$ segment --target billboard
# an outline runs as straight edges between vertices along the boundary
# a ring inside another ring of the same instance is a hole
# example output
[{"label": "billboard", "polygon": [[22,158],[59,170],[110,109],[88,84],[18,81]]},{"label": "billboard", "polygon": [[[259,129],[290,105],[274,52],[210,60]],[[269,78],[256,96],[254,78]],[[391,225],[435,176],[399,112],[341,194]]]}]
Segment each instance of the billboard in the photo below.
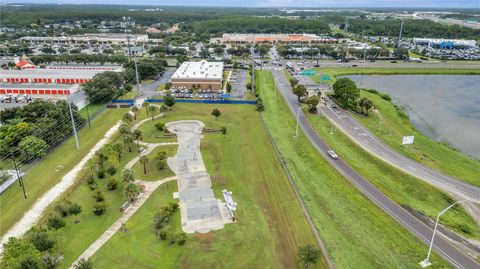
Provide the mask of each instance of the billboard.
[{"label": "billboard", "polygon": [[403,136],[402,143],[404,145],[413,144],[414,140],[414,136]]}]

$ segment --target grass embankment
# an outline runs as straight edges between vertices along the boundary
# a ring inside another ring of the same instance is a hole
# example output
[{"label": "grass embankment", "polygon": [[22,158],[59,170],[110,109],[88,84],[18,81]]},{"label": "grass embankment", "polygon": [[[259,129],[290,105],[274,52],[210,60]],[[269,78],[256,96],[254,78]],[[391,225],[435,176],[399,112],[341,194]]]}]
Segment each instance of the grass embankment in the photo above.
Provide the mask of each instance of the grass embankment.
[{"label": "grass embankment", "polygon": [[158,168],[155,162],[155,156],[160,152],[165,152],[165,158],[169,157],[174,156],[177,150],[178,146],[176,145],[168,145],[164,146],[160,146],[156,148],[149,154],[146,156],[150,159],[146,165],[145,164],[147,173],[145,175],[143,165],[138,160],[132,168],[135,173],[137,179],[148,181],[155,181],[160,180],[167,177],[174,176],[174,172],[168,167],[166,163],[166,159],[164,161],[165,166],[162,170]]},{"label": "grass embankment", "polygon": [[[25,187],[28,198],[24,200],[22,191],[16,183],[0,195],[0,234],[2,235],[18,221],[22,216],[36,201],[40,197],[53,186],[60,181],[62,177],[76,165],[105,134],[121,117],[125,113],[126,109],[107,109],[95,118],[91,123],[91,127],[85,127],[78,132],[80,146],[80,150],[76,150],[73,137],[67,140],[63,145],[59,146],[56,150],[49,154],[33,168],[27,174],[24,178]],[[56,171],[56,166],[63,166],[62,170]]]},{"label": "grass embankment", "polygon": [[[220,133],[205,133],[201,143],[202,155],[211,178],[216,198],[222,198],[221,190],[225,188],[233,191],[233,196],[239,206],[237,212],[238,223],[227,225],[221,230],[204,234],[189,235],[185,246],[169,246],[155,236],[152,221],[152,217],[165,202],[170,200],[176,188],[157,190],[127,224],[128,233],[117,233],[93,258],[96,267],[130,268],[297,268],[296,259],[297,248],[308,243],[315,244],[315,239],[311,231],[278,160],[261,126],[255,106],[247,105],[227,105],[177,104],[172,112],[165,118],[161,118],[145,123],[140,129],[151,130],[158,121],[167,122],[185,119],[195,119],[203,121],[207,128],[217,129],[226,125],[228,133],[224,136]],[[217,122],[210,113],[214,108],[218,108],[222,113]],[[315,268],[324,268],[323,264],[318,264]],[[145,117],[144,112],[139,117]],[[164,142],[160,139],[155,142]],[[180,229],[180,223],[176,226]]]},{"label": "grass embankment", "polygon": [[[302,132],[297,139],[292,138],[295,131],[295,121],[281,95],[275,95],[275,84],[271,73],[267,71],[259,71],[256,76],[261,94],[265,104],[265,109],[263,113],[266,123],[286,161],[294,180],[320,234],[337,268],[418,268],[418,262],[425,257],[428,247],[379,208],[359,191],[346,179],[332,167],[328,163],[316,150]],[[447,262],[435,254],[433,258],[434,268],[452,268]]]},{"label": "grass embankment", "polygon": [[[330,134],[331,123],[324,117],[311,114],[306,112],[311,123],[318,134],[346,161],[357,171],[398,204],[405,205],[416,210],[429,217],[435,219],[437,213],[452,203],[453,199],[446,194],[429,184],[422,181],[403,172],[368,153],[342,133],[337,130],[332,134]],[[468,237],[480,238],[480,230],[470,215],[460,206],[456,206],[442,216],[442,224]]]},{"label": "grass embankment", "polygon": [[[63,254],[63,259],[57,268],[68,268],[75,259],[92,243],[109,227],[121,216],[120,207],[126,200],[123,191],[123,185],[121,179],[121,172],[126,163],[138,155],[138,149],[136,145],[132,143],[131,152],[125,147],[118,165],[118,172],[112,176],[106,173],[104,178],[98,178],[96,165],[81,171],[77,177],[77,183],[58,199],[52,203],[44,214],[40,223],[44,222],[49,215],[56,214],[55,209],[55,204],[65,201],[69,201],[79,204],[82,208],[82,212],[76,216],[69,216],[65,218],[66,225],[57,231],[57,237],[58,249]],[[93,215],[93,206],[96,204],[95,197],[97,191],[100,191],[107,206],[105,213],[100,216]],[[87,181],[83,180],[84,175],[92,173],[93,172],[96,186],[96,190],[91,190]],[[118,184],[116,190],[108,190],[107,182],[112,179],[116,179]],[[119,142],[123,139],[117,134],[112,137],[111,142]],[[73,223],[77,219],[81,221],[78,223]],[[94,159],[98,158],[95,155]]]},{"label": "grass embankment", "polygon": [[[379,113],[372,112],[370,116],[366,118],[354,115],[357,120],[359,121],[383,141],[398,152],[434,169],[441,171],[447,174],[475,185],[480,186],[480,162],[467,156],[443,143],[437,142],[424,135],[411,124],[408,118],[399,107],[397,107],[390,102],[383,99],[378,95],[365,91],[361,91],[361,95],[366,97],[372,100]],[[406,146],[401,144],[402,137],[406,135],[415,135],[415,144]],[[378,127],[381,121],[381,128]]]},{"label": "grass embankment", "polygon": [[[407,67],[387,68],[375,67],[377,68],[367,67],[354,67],[350,68],[314,68],[320,76],[315,76],[311,79],[318,83],[328,83],[333,84],[336,80],[336,76],[358,74],[381,74],[386,75],[409,74],[475,74],[480,74],[480,69],[476,68],[413,68]],[[322,75],[329,75],[331,79],[329,80],[321,80]]]}]

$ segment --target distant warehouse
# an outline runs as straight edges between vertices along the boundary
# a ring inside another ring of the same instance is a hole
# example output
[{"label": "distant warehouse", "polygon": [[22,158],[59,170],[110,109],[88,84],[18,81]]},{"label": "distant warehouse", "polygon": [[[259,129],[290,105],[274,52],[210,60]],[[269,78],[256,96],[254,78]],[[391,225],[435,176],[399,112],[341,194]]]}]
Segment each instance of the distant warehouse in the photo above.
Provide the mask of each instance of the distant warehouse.
[{"label": "distant warehouse", "polygon": [[184,62],[176,71],[171,78],[172,87],[177,88],[191,88],[195,85],[201,89],[207,89],[218,90],[222,89],[223,77],[223,62],[209,62],[205,60],[197,62]]},{"label": "distant warehouse", "polygon": [[[0,73],[0,83],[42,83],[65,84],[83,84],[92,79],[96,74],[101,73],[107,70],[88,69],[84,70],[80,69],[75,69],[74,73],[72,70],[66,69],[36,69],[22,70],[2,70]],[[121,69],[117,69],[113,71],[118,71]]]}]

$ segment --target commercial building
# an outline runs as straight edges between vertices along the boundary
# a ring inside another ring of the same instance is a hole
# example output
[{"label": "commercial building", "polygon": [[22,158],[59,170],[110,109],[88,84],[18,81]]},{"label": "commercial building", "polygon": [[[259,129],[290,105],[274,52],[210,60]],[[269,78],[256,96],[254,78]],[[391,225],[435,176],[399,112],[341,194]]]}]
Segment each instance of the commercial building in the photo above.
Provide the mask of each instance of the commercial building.
[{"label": "commercial building", "polygon": [[337,43],[338,39],[330,37],[325,36],[323,37],[312,34],[223,34],[222,39],[221,38],[222,43],[228,43],[247,44],[255,42],[255,43],[288,44],[312,44],[333,43]]},{"label": "commercial building", "polygon": [[477,42],[474,40],[451,39],[442,39],[422,38],[414,38],[414,41],[415,45],[421,46],[425,46],[434,48],[447,49],[464,49],[473,48],[477,47]]},{"label": "commercial building", "polygon": [[56,37],[48,36],[46,37],[28,36],[20,38],[21,40],[33,43],[46,43],[69,44],[118,44],[128,44],[128,36],[130,39],[130,44],[143,44],[149,41],[148,35],[129,34],[115,33],[89,33],[81,35],[61,36],[54,36]]},{"label": "commercial building", "polygon": [[[89,70],[75,69],[75,73],[68,69],[38,69],[20,70],[2,70],[0,73],[0,83],[13,83],[17,84],[24,83],[39,83],[62,84],[81,84],[85,83],[93,78],[97,74],[107,70]],[[111,71],[117,71],[116,69]]]},{"label": "commercial building", "polygon": [[223,62],[209,62],[205,60],[197,62],[184,62],[176,71],[171,78],[172,87],[177,88],[191,88],[195,85],[203,89],[207,89],[218,90],[222,89],[223,83],[223,69],[224,65]]}]

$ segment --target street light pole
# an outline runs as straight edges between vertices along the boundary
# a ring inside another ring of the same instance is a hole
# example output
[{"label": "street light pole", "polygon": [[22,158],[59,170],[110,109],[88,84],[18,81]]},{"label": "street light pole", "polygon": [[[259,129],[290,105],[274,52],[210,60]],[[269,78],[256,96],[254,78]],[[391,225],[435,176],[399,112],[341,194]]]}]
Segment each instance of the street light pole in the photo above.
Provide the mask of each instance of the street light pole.
[{"label": "street light pole", "polygon": [[438,213],[432,236],[431,243],[430,241],[429,250],[426,259],[420,262],[421,267],[424,268],[425,268],[431,265],[430,258],[434,240],[438,225],[440,217],[447,211],[455,205],[463,201],[457,201],[452,204]]},{"label": "street light pole", "polygon": [[297,119],[296,130],[294,138],[295,136],[295,138],[298,137],[299,125],[299,120],[300,110],[304,108],[306,106],[300,106],[297,110]]}]

